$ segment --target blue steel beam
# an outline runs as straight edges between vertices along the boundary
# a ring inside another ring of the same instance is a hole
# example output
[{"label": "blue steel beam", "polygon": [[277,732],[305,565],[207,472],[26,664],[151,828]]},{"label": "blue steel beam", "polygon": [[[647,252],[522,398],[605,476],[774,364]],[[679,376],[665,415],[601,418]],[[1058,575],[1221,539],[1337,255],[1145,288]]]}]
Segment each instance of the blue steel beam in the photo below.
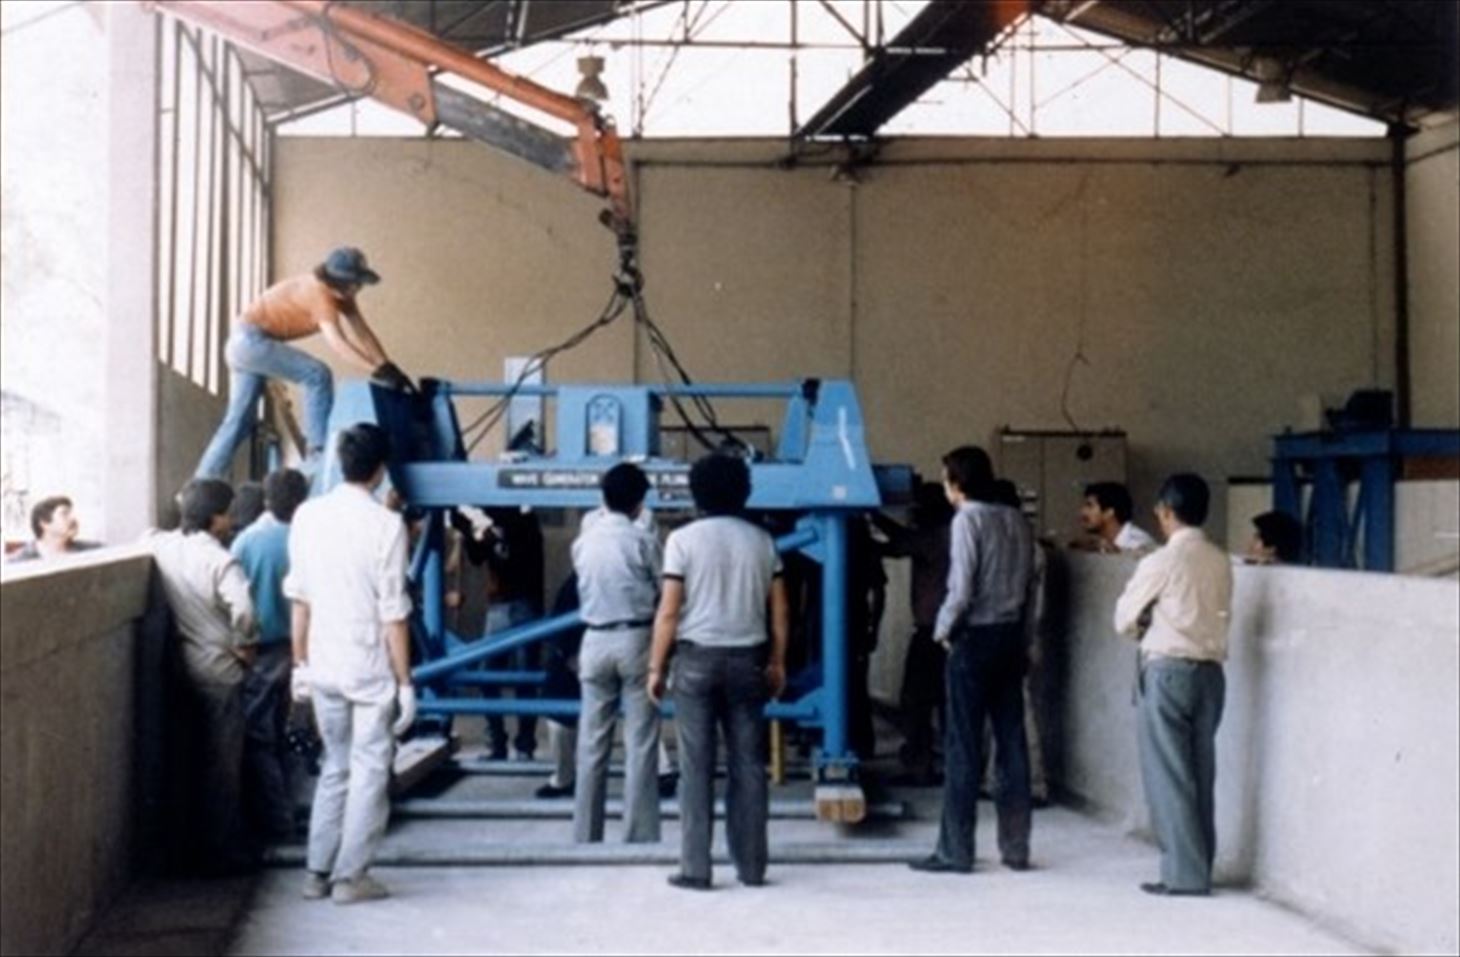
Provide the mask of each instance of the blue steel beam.
[{"label": "blue steel beam", "polygon": [[496,671],[476,671],[460,672],[451,676],[447,679],[450,684],[460,686],[472,686],[493,687],[503,685],[541,685],[546,683],[547,675],[546,671],[512,670],[498,670]]},{"label": "blue steel beam", "polygon": [[[541,717],[573,717],[579,714],[580,699],[429,698],[418,701],[418,714],[486,715],[527,715]],[[786,703],[772,701],[765,706],[766,719],[811,721],[817,718],[814,704],[795,702]],[[665,701],[659,708],[661,716],[671,719],[674,715],[673,702]]]}]

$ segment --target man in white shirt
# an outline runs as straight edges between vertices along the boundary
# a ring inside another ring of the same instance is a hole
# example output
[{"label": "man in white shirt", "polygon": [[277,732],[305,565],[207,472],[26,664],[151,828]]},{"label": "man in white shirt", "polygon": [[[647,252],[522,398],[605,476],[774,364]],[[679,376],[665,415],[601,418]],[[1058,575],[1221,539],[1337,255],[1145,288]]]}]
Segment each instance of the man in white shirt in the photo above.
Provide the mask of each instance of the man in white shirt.
[{"label": "man in white shirt", "polygon": [[415,693],[410,677],[408,617],[413,606],[406,592],[407,532],[400,515],[374,500],[372,493],[384,478],[389,438],[378,426],[361,423],[342,432],[337,442],[344,482],[326,495],[299,506],[291,525],[285,595],[292,600],[293,682],[295,701],[311,698],[324,747],[323,766],[311,814],[304,896],[313,900],[329,895],[338,904],[388,897],[386,889],[366,873],[389,819],[388,787],[394,754],[394,736],[407,731],[415,717]]},{"label": "man in white shirt", "polygon": [[1207,540],[1201,529],[1208,513],[1209,491],[1205,481],[1193,474],[1175,474],[1165,481],[1154,511],[1168,544],[1142,560],[1117,603],[1114,621],[1117,632],[1137,638],[1141,648],[1139,736],[1142,775],[1153,827],[1162,850],[1161,881],[1141,884],[1142,891],[1160,895],[1204,896],[1209,893],[1216,838],[1214,820],[1215,738],[1223,709],[1226,686],[1222,665],[1226,655],[1233,583],[1230,556]]},{"label": "man in white shirt", "polygon": [[726,825],[728,852],[742,885],[763,886],[768,854],[768,790],[766,774],[764,706],[784,689],[790,609],[779,556],[769,533],[742,517],[751,492],[751,472],[743,459],[713,453],[696,462],[690,473],[691,492],[702,518],[673,532],[666,541],[662,594],[655,618],[647,682],[649,695],[657,705],[666,690],[665,664],[672,647],[676,649],[673,678],[680,765],[681,847],[679,872],[668,878],[671,886],[708,891],[712,885],[711,849],[717,724],[724,735],[727,768]]},{"label": "man in white shirt", "polygon": [[577,578],[581,612],[586,628],[578,656],[583,709],[578,730],[574,831],[579,844],[603,841],[608,764],[621,697],[625,715],[624,840],[629,843],[656,843],[661,839],[657,771],[660,730],[659,714],[646,688],[650,638],[662,565],[662,551],[655,535],[636,524],[650,483],[641,469],[630,463],[620,463],[604,474],[601,485],[605,509],[585,525],[572,546],[572,559]]},{"label": "man in white shirt", "polygon": [[203,872],[232,873],[249,865],[242,825],[242,782],[245,736],[244,685],[256,647],[255,613],[245,572],[221,542],[231,534],[230,508],[233,490],[220,479],[194,479],[178,495],[182,526],[175,531],[150,531],[143,540],[152,553],[181,641],[181,660],[195,704],[201,748],[199,761],[200,865]]},{"label": "man in white shirt", "polygon": [[1086,486],[1080,514],[1080,523],[1086,537],[1071,543],[1072,547],[1104,553],[1144,553],[1157,547],[1157,543],[1151,535],[1131,521],[1133,510],[1132,498],[1126,486],[1117,482],[1096,482]]}]

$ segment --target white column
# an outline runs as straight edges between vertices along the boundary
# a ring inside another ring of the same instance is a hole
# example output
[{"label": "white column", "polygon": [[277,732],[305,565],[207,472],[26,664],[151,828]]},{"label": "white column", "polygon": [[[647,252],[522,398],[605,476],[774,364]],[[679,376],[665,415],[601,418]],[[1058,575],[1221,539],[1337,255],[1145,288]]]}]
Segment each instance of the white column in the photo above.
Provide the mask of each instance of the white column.
[{"label": "white column", "polygon": [[105,4],[109,42],[108,247],[105,436],[99,464],[103,469],[105,512],[104,539],[110,543],[130,542],[155,522],[158,385],[155,349],[156,204],[157,200],[156,111],[157,74],[155,17],[131,1]]}]

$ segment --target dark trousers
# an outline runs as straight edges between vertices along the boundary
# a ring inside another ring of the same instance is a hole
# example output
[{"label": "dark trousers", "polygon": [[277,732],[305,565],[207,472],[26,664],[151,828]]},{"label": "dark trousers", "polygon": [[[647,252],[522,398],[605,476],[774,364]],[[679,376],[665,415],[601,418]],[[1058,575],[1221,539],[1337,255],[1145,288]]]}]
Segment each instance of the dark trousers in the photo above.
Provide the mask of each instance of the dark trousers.
[{"label": "dark trousers", "polygon": [[1003,861],[1024,864],[1029,858],[1031,807],[1027,742],[1024,727],[1022,679],[1026,663],[1023,629],[1019,623],[965,628],[956,632],[947,667],[944,802],[936,856],[959,867],[972,867],[982,753],[981,731],[986,717],[992,719],[1000,786],[995,797],[998,819],[998,844]]},{"label": "dark trousers", "polygon": [[245,725],[242,701],[242,683],[222,683],[194,678],[190,683],[196,734],[193,756],[194,780],[193,795],[197,842],[194,849],[198,866],[205,871],[225,872],[245,866],[250,859],[245,848],[242,821],[242,778]]},{"label": "dark trousers", "polygon": [[934,715],[942,712],[944,700],[946,655],[942,647],[933,640],[931,627],[918,627],[909,642],[900,698],[903,724],[904,744],[900,754],[902,762],[909,770],[925,773],[934,772]]},{"label": "dark trousers", "polygon": [[262,645],[242,685],[242,704],[245,720],[244,775],[245,811],[251,836],[263,842],[288,838],[294,833],[293,793],[288,786],[286,733],[290,699],[289,690],[292,654],[289,641]]},{"label": "dark trousers", "polygon": [[679,797],[681,813],[681,874],[692,878],[710,880],[717,726],[725,742],[728,783],[725,797],[727,845],[739,879],[754,883],[763,879],[768,860],[768,808],[764,708],[769,695],[764,672],[767,652],[765,644],[749,648],[715,648],[679,641],[672,671],[680,770]]},{"label": "dark trousers", "polygon": [[870,652],[858,650],[852,653],[848,675],[848,743],[862,762],[871,761],[875,756],[876,744],[872,702],[869,685],[870,667]]},{"label": "dark trousers", "polygon": [[1216,841],[1214,818],[1214,790],[1216,770],[1215,738],[1224,707],[1225,677],[1220,663],[1154,657],[1142,667],[1140,685],[1139,745],[1142,774],[1153,830],[1162,850],[1161,881],[1173,890],[1209,891]]}]

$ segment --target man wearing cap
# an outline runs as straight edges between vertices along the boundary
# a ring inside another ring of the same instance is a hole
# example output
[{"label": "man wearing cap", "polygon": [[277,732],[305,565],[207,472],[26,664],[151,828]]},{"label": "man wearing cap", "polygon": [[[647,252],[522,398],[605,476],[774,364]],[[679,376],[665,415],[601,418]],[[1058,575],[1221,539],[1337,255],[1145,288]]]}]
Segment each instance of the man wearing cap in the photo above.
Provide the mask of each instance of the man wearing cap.
[{"label": "man wearing cap", "polygon": [[236,450],[254,428],[254,410],[268,378],[280,378],[299,384],[304,390],[304,428],[310,460],[315,460],[325,445],[332,395],[332,373],[324,363],[285,343],[319,332],[332,350],[347,363],[369,373],[376,383],[412,392],[415,385],[388,357],[359,310],[355,299],[362,285],[377,283],[381,277],[368,266],[364,252],[352,247],[335,248],[312,272],[286,279],[272,286],[246,308],[236,324],[226,345],[225,357],[233,376],[230,402],[224,418],[196,468],[195,477],[221,477],[227,473]]}]

